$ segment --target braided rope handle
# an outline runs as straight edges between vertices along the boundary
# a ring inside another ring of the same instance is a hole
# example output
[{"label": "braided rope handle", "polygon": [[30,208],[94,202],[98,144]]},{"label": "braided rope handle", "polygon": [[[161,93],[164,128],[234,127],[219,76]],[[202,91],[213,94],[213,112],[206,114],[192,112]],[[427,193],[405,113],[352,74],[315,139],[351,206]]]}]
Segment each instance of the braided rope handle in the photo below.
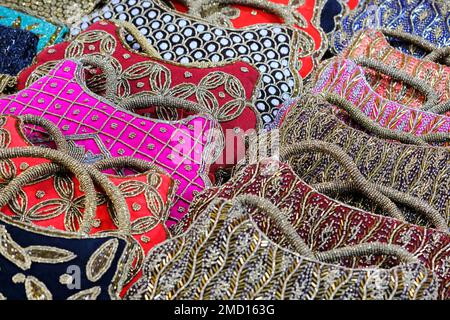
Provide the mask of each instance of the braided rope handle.
[{"label": "braided rope handle", "polygon": [[98,68],[102,71],[105,76],[106,80],[106,89],[105,98],[111,101],[116,101],[117,99],[116,91],[118,79],[118,76],[115,69],[111,63],[105,55],[101,57],[97,55],[95,56],[91,55],[82,56],[79,60],[83,65],[90,65]]},{"label": "braided rope handle", "polygon": [[97,161],[90,166],[100,171],[111,169],[128,168],[136,169],[140,172],[150,171],[155,171],[161,174],[168,175],[165,171],[156,165],[141,159],[130,157],[116,157],[112,158],[109,158]]},{"label": "braided rope handle", "polygon": [[121,27],[131,35],[136,41],[140,46],[143,52],[149,56],[154,58],[161,59],[163,59],[162,58],[157,50],[153,47],[142,33],[131,23],[127,21],[123,21],[119,20],[111,19],[112,21]]},{"label": "braided rope handle", "polygon": [[296,155],[306,153],[315,152],[326,154],[330,156],[341,165],[349,176],[354,185],[354,188],[371,200],[386,212],[390,216],[402,221],[405,220],[404,216],[394,203],[394,202],[377,190],[374,184],[366,179],[361,173],[351,157],[342,149],[336,145],[327,142],[315,140],[310,140],[297,143],[292,145],[286,146],[280,150],[280,158],[286,160]]},{"label": "braided rope handle", "polygon": [[[448,229],[447,222],[438,211],[431,207],[429,203],[421,199],[387,186],[375,184],[375,188],[382,193],[397,203],[399,203],[414,209],[423,215],[439,230],[447,232]],[[357,191],[352,183],[347,181],[340,181],[338,182],[326,182],[313,185],[314,188],[318,191],[325,194],[336,193],[342,194]]]},{"label": "braided rope handle", "polygon": [[425,96],[425,102],[422,108],[426,110],[438,104],[439,99],[438,95],[433,88],[424,81],[419,78],[414,77],[403,71],[371,58],[360,57],[355,59],[354,58],[354,62],[364,67],[372,69],[382,74],[387,75],[393,79],[403,82],[414,88]]},{"label": "braided rope handle", "polygon": [[380,243],[378,242],[353,245],[342,248],[337,248],[322,252],[315,252],[314,254],[308,246],[299,235],[287,218],[273,203],[266,199],[255,195],[246,194],[235,197],[232,202],[239,204],[256,207],[266,213],[270,218],[274,220],[277,226],[297,252],[301,255],[324,262],[336,262],[344,258],[367,256],[368,255],[384,255],[395,256],[405,263],[418,263],[417,258],[405,249],[397,245]]},{"label": "braided rope handle", "polygon": [[20,118],[23,124],[29,124],[39,126],[45,129],[49,135],[55,143],[58,150],[65,152],[69,152],[70,148],[64,136],[58,127],[50,121],[44,118],[29,114],[18,117]]},{"label": "braided rope handle", "polygon": [[100,187],[106,194],[109,198],[117,214],[119,222],[119,229],[128,234],[130,230],[130,217],[125,200],[119,189],[103,174],[96,169],[83,164],[64,153],[56,150],[37,147],[27,147],[23,148],[0,149],[0,160],[21,157],[39,157],[49,159],[56,163],[47,163],[29,168],[21,174],[13,179],[1,190],[0,197],[0,208],[6,205],[17,193],[25,185],[31,183],[40,177],[49,175],[68,170],[76,177],[80,184],[80,187],[85,194],[85,209],[83,219],[80,224],[79,232],[82,234],[89,234],[93,224],[97,208],[96,193],[94,183]]},{"label": "braided rope handle", "polygon": [[427,40],[419,36],[401,31],[383,28],[381,30],[383,34],[389,37],[396,38],[413,45],[429,53],[424,59],[430,61],[437,63],[441,62],[441,61],[445,64],[450,66],[450,50],[443,48],[439,48]]}]

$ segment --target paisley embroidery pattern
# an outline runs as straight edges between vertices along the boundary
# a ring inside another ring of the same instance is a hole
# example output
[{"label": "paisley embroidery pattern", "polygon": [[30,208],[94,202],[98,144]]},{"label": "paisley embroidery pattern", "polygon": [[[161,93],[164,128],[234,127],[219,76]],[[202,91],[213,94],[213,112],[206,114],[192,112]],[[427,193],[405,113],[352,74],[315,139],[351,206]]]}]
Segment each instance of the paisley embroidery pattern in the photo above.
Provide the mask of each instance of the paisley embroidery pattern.
[{"label": "paisley embroidery pattern", "polygon": [[[426,147],[394,143],[368,135],[347,125],[337,117],[329,104],[325,103],[318,104],[316,100],[311,104],[305,99],[292,107],[287,113],[280,127],[280,144],[286,146],[306,140],[318,140],[332,143],[340,147],[353,159],[359,170],[370,182],[397,190],[426,201],[433,208],[439,211],[442,217],[450,224],[450,200],[448,196],[448,191],[450,187],[450,155],[446,148]],[[316,153],[301,155],[287,159],[289,163],[301,179],[312,185],[324,182],[345,181],[348,176],[338,163],[328,156]],[[383,214],[376,205],[356,193],[333,196],[338,200],[377,214]],[[409,223],[431,227],[428,220],[426,220],[412,208],[398,205]]]},{"label": "paisley embroidery pattern", "polygon": [[344,98],[352,103],[371,119],[375,121],[382,126],[387,128],[411,133],[419,136],[429,133],[450,132],[450,117],[445,116],[406,107],[395,102],[383,98],[377,93],[373,91],[366,79],[365,70],[350,60],[346,59],[335,58],[324,64],[320,69],[312,85],[312,92],[317,94],[322,93],[334,93]]},{"label": "paisley embroidery pattern", "polygon": [[[239,195],[252,194],[268,199],[287,215],[289,221],[314,252],[327,250],[364,243],[379,242],[399,245],[415,255],[426,267],[435,272],[441,279],[440,298],[447,299],[450,295],[450,268],[449,262],[450,237],[442,232],[409,224],[390,218],[365,212],[339,202],[321,194],[301,180],[287,164],[271,159],[266,159],[258,163],[249,165],[236,173],[231,180],[219,188],[211,188],[196,197],[189,210],[193,215],[186,219],[186,224],[197,219],[196,215],[201,214],[217,198],[223,198],[231,200]],[[273,241],[282,246],[289,246],[289,242],[273,223],[266,214],[255,214],[254,219],[260,229]],[[372,256],[365,259],[350,258],[341,260],[340,264],[353,268],[380,266],[389,267],[395,266],[395,259],[378,256]]]},{"label": "paisley embroidery pattern", "polygon": [[[31,225],[12,220],[4,215],[0,215],[0,262],[2,266],[0,273],[0,280],[2,284],[2,298],[13,300],[21,299],[36,300],[59,300],[86,297],[102,299],[118,299],[123,282],[127,275],[128,271],[127,261],[131,258],[130,253],[137,244],[106,235],[82,238],[76,234],[47,229],[37,228]],[[93,272],[87,264],[88,260],[95,254],[95,248],[101,247],[110,241],[114,241],[116,250],[110,253],[110,258],[103,267],[106,271],[97,277],[95,289],[88,289],[94,285],[86,278],[86,272]],[[72,270],[74,266],[87,266],[87,270],[78,270],[78,276],[82,281],[73,287],[73,280],[60,282],[59,277]],[[24,284],[21,290],[19,284]]]},{"label": "paisley embroidery pattern", "polygon": [[[248,208],[228,202],[223,199],[218,199],[199,215],[187,232],[164,243],[152,250],[146,259],[143,278],[128,291],[127,297],[131,299],[241,299],[344,299],[412,299],[417,293],[423,300],[437,297],[437,283],[430,272],[421,265],[410,264],[385,270],[379,269],[350,269],[307,259],[274,243],[258,228],[253,215],[248,213]],[[381,287],[373,283],[382,283]]]},{"label": "paisley embroidery pattern", "polygon": [[[194,62],[207,63],[227,62],[239,59],[252,64],[264,75],[258,85],[259,91],[255,104],[262,120],[265,125],[273,121],[277,113],[278,108],[285,98],[297,95],[301,85],[298,73],[297,48],[302,47],[307,47],[303,36],[290,28],[282,26],[252,27],[239,30],[221,28],[201,21],[197,21],[189,17],[169,10],[160,5],[158,1],[113,0],[107,6],[82,19],[84,21],[70,30],[74,36],[100,19],[113,19],[130,21],[135,25],[161,55],[163,59],[177,61],[181,63],[190,63]],[[125,39],[134,49],[140,48],[131,35]]]},{"label": "paisley embroidery pattern", "polygon": [[[342,56],[351,59],[363,56],[374,59],[401,70],[416,78],[424,80],[427,84],[431,86],[439,96],[439,102],[445,102],[450,100],[450,68],[433,62],[420,59],[402,52],[396,49],[389,44],[382,32],[375,30],[366,30],[357,35],[350,46],[342,52]],[[378,73],[371,69],[364,69],[366,77],[370,84],[371,88],[385,98],[406,106],[413,108],[421,108],[425,100],[425,96],[417,90],[411,87],[406,85],[402,82],[396,81],[386,75]]]},{"label": "paisley embroidery pattern", "polygon": [[[350,44],[352,38],[358,31],[367,29],[386,28],[401,31],[419,36],[427,40],[438,47],[450,46],[450,30],[447,22],[450,14],[449,6],[446,1],[423,0],[369,0],[363,2],[352,12],[343,18],[340,28],[335,34],[332,40],[332,47],[338,53]],[[399,43],[397,47],[406,53],[410,53],[419,57],[423,57],[424,53],[421,49],[411,48],[403,43]]]}]

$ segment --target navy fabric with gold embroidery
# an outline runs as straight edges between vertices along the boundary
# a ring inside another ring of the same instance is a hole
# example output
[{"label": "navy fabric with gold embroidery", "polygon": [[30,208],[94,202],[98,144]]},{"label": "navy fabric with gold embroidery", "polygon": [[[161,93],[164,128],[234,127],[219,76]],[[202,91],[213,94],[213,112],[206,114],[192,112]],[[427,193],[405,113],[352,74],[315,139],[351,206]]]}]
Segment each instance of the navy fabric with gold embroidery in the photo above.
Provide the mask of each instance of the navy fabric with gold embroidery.
[{"label": "navy fabric with gold embroidery", "polygon": [[131,245],[125,240],[117,237],[107,236],[92,238],[81,238],[76,235],[54,230],[39,229],[33,226],[20,223],[20,229],[15,221],[9,223],[0,220],[0,300],[5,299],[9,300],[24,299],[34,300],[91,299],[106,300],[118,298],[119,287],[125,278],[127,269],[125,267]]}]

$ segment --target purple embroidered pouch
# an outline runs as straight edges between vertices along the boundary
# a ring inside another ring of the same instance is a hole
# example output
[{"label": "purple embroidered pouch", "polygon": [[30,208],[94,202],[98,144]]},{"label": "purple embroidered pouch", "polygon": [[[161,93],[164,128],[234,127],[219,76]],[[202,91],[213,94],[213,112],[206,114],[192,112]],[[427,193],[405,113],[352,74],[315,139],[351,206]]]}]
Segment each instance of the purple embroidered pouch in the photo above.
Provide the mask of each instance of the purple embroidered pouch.
[{"label": "purple embroidered pouch", "polygon": [[[60,63],[45,76],[41,78],[28,87],[16,94],[0,98],[0,113],[18,115],[33,114],[51,121],[59,127],[68,140],[73,141],[84,153],[84,161],[90,162],[109,157],[132,156],[154,163],[168,172],[179,185],[167,225],[171,226],[183,217],[195,193],[210,185],[208,174],[214,143],[214,129],[218,128],[218,123],[207,115],[196,115],[177,121],[165,121],[153,119],[135,114],[119,107],[90,91],[85,85],[83,66],[79,61],[68,59]],[[30,134],[34,139],[43,137],[36,127]],[[128,190],[132,192],[139,190]]]}]

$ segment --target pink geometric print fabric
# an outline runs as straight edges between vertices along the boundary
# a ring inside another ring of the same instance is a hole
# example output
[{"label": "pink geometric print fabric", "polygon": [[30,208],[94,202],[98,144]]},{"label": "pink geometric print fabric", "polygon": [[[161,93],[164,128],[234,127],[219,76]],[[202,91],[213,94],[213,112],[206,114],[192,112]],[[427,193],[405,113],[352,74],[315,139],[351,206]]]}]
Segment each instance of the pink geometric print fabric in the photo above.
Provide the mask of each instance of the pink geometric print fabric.
[{"label": "pink geometric print fabric", "polygon": [[[68,59],[61,62],[47,75],[34,82],[31,86],[15,94],[0,99],[0,113],[18,115],[33,114],[51,121],[59,127],[68,140],[72,141],[84,151],[86,163],[108,157],[131,156],[149,161],[167,171],[179,185],[167,225],[170,226],[183,217],[194,195],[210,184],[207,174],[209,167],[204,157],[212,150],[214,130],[218,123],[205,115],[199,115],[172,122],[156,120],[134,114],[118,107],[89,91],[84,84],[82,66],[80,62]],[[41,133],[37,130],[32,133],[34,139],[42,137]]]},{"label": "pink geometric print fabric", "polygon": [[382,126],[391,129],[410,133],[420,136],[428,133],[449,132],[450,128],[450,117],[407,107],[398,103],[384,98],[372,89],[366,79],[365,70],[354,62],[346,59],[335,58],[324,64],[317,74],[312,92],[317,94],[322,93],[333,93],[349,101],[358,108],[371,119],[375,121]]}]

